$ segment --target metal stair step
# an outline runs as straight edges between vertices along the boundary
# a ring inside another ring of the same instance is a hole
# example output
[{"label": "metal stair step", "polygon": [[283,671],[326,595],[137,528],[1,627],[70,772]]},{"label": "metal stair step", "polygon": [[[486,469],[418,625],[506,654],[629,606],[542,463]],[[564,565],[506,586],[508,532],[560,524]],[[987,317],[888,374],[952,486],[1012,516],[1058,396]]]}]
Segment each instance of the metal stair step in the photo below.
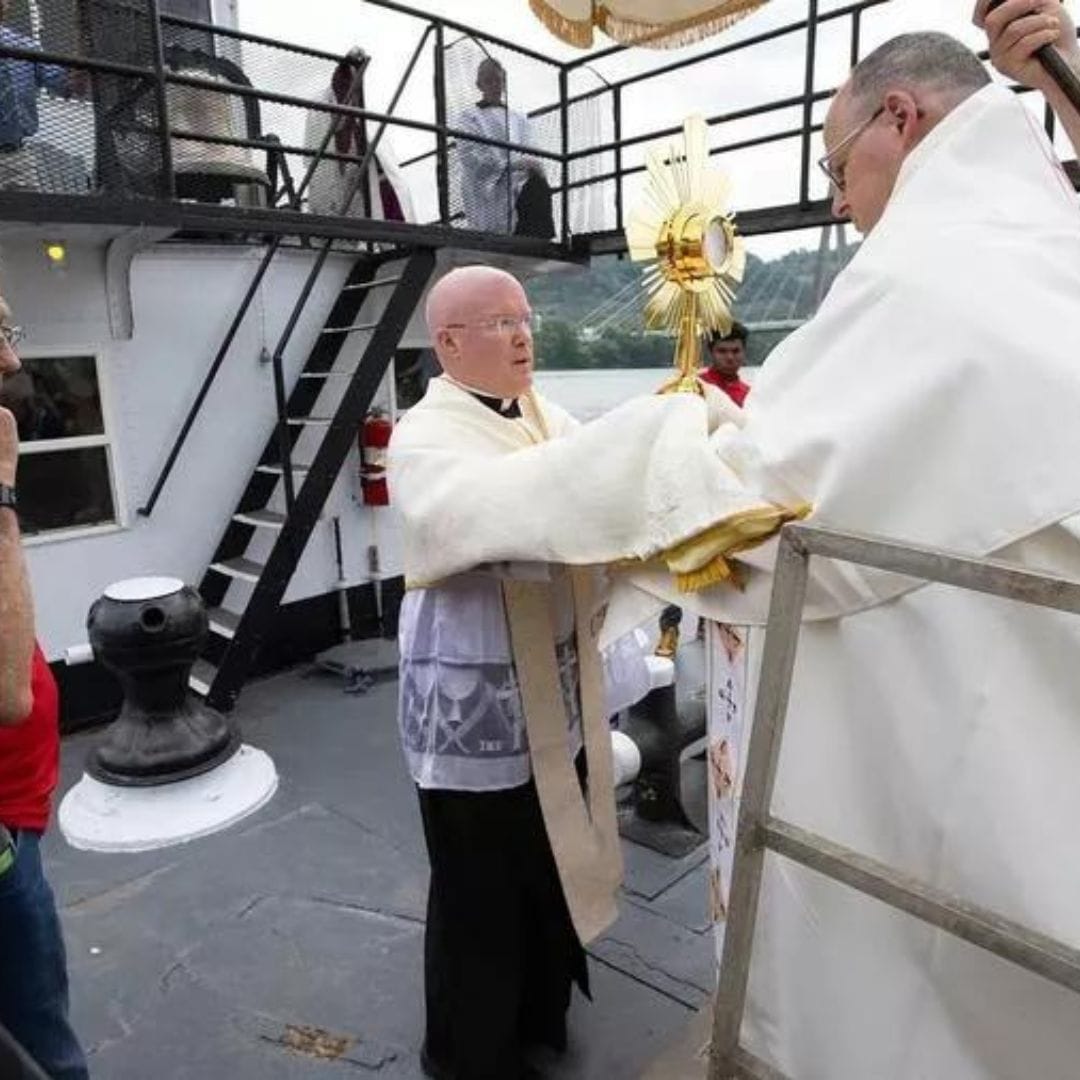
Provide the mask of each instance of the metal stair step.
[{"label": "metal stair step", "polygon": [[[281,476],[284,472],[283,466],[279,463],[271,463],[256,466],[256,472]],[[310,465],[306,463],[299,463],[293,462],[291,467],[293,473],[307,473],[310,469]]]},{"label": "metal stair step", "polygon": [[265,510],[253,510],[234,514],[233,520],[239,523],[252,526],[276,529],[281,529],[286,522],[286,515],[277,511]]},{"label": "metal stair step", "polygon": [[330,371],[302,372],[299,377],[304,379],[352,378],[355,374],[355,369],[341,371]]},{"label": "metal stair step", "polygon": [[230,639],[234,638],[241,619],[240,615],[225,608],[217,607],[208,610],[208,614],[210,629],[221,636]]},{"label": "metal stair step", "polygon": [[331,334],[347,334],[357,332],[364,332],[376,329],[379,324],[375,323],[362,323],[345,326],[331,327],[325,327],[319,332],[324,335]]},{"label": "metal stair step", "polygon": [[208,661],[201,659],[195,663],[189,676],[188,687],[203,696],[207,696],[217,674],[217,667]]},{"label": "metal stair step", "polygon": [[306,417],[288,417],[286,421],[289,426],[326,426],[332,423],[334,417],[324,416],[308,416]]},{"label": "metal stair step", "polygon": [[264,569],[264,565],[242,556],[225,561],[212,563],[209,569],[230,577],[258,582]]},{"label": "metal stair step", "polygon": [[397,283],[401,280],[400,275],[396,277],[371,279],[370,281],[347,284],[342,288],[342,292],[362,291],[392,285]]}]

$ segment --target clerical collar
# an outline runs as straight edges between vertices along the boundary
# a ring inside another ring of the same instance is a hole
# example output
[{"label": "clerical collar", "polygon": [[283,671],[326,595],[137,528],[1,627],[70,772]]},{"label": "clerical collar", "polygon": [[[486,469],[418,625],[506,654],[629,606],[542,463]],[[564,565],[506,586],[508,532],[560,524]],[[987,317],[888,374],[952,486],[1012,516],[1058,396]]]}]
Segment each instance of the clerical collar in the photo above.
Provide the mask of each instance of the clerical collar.
[{"label": "clerical collar", "polygon": [[516,398],[504,399],[483,394],[469,389],[469,392],[480,402],[504,418],[513,419],[520,418],[522,414],[519,402]]},{"label": "clerical collar", "polygon": [[501,398],[483,393],[455,379],[448,379],[451,383],[472,396],[478,401],[499,415],[511,419],[520,418],[522,414],[518,398]]}]

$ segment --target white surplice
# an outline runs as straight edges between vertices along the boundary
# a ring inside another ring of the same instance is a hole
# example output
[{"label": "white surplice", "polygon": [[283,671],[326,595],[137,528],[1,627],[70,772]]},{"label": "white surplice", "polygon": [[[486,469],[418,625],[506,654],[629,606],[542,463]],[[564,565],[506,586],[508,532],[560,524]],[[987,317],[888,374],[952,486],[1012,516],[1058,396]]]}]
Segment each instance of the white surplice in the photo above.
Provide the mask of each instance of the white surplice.
[{"label": "white surplice", "polygon": [[[460,168],[460,196],[468,228],[497,233],[511,233],[516,220],[515,204],[522,186],[533,168],[542,168],[528,154],[458,137],[453,150]],[[476,103],[461,111],[453,120],[455,128],[470,134],[519,146],[536,146],[532,123],[523,113],[501,104]]]},{"label": "white surplice", "polygon": [[[1080,580],[1080,541],[1074,520],[1080,498],[1080,210],[1048,143],[1025,108],[1005,89],[992,85],[969,99],[936,128],[906,160],[886,212],[811,321],[776,349],[761,372],[740,423],[724,424],[711,438],[719,467],[736,472],[748,490],[779,502],[807,499],[818,524],[1018,562]],[[794,823],[1080,948],[1080,618],[815,558],[772,812]],[[1072,1080],[1080,1073],[1080,997],[781,859],[769,855],[755,937],[744,1039],[750,1049],[796,1080]],[[744,592],[722,587],[681,599],[692,610],[719,621],[760,627],[767,615],[775,540],[739,557],[749,572]],[[645,613],[638,588],[666,598],[673,592],[663,574],[640,574],[612,600],[608,634]],[[763,634],[751,641],[749,717]]]}]

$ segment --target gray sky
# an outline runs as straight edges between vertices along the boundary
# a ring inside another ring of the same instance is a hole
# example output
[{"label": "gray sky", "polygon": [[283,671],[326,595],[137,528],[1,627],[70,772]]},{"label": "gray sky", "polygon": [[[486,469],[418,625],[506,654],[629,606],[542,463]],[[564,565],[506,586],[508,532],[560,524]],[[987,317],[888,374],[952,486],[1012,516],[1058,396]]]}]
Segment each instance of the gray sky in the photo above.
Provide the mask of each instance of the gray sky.
[{"label": "gray sky", "polygon": [[[805,35],[793,34],[764,46],[626,89],[623,108],[627,136],[677,124],[691,112],[714,115],[802,92]],[[359,44],[372,55],[367,86],[369,108],[385,108],[424,26],[421,21],[354,0],[239,0],[241,29],[337,52]],[[564,61],[581,54],[554,38],[531,13],[526,0],[420,0],[411,6],[424,12],[446,16]],[[797,200],[798,142],[790,141],[767,147],[714,157],[712,162],[730,175],[734,185],[734,210]],[[900,32],[925,29],[948,31],[977,49],[985,42],[969,20],[974,0],[890,0],[863,14],[862,53]],[[683,50],[631,50],[596,65],[599,74],[612,80],[804,18],[806,0],[774,0],[723,35]],[[509,72],[511,104],[526,111],[557,99],[555,78],[543,65],[503,58]],[[818,43],[817,89],[830,88],[842,81],[848,64],[850,21],[844,17],[822,27]],[[433,120],[432,68],[426,57],[416,70],[398,109],[401,116]],[[712,146],[799,124],[797,109],[713,129]],[[415,167],[408,176],[423,219],[436,216],[433,181],[427,168]],[[751,242],[751,250],[769,256],[792,247],[816,245],[818,234],[806,232]],[[398,129],[387,135],[399,160],[431,148],[429,136]],[[598,85],[596,76],[583,71],[577,90]],[[297,85],[291,92],[318,95],[325,87]],[[625,197],[630,207],[640,189],[628,180]],[[844,0],[821,0],[821,12],[844,6]],[[812,190],[816,198],[825,196],[824,179]],[[640,161],[640,151],[632,151],[626,161]],[[606,109],[597,122],[610,122]]]}]

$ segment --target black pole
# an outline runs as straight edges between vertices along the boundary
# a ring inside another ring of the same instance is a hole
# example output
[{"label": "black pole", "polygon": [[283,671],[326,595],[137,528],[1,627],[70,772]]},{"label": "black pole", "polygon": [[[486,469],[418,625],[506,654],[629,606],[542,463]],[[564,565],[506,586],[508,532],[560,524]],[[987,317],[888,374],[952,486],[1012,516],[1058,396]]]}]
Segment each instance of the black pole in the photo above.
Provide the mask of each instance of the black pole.
[{"label": "black pole", "polygon": [[[1053,45],[1044,45],[1034,54],[1074,108],[1080,113],[1080,77],[1069,65],[1059,51]],[[990,0],[986,14],[992,13],[1005,0]]]},{"label": "black pole", "polygon": [[806,65],[804,86],[802,151],[800,181],[800,205],[804,207],[810,205],[810,181],[811,147],[815,76],[818,0],[808,0],[807,37]]},{"label": "black pole", "polygon": [[289,430],[282,358],[280,351],[275,353],[273,359],[273,374],[276,406],[277,410],[277,434],[284,486],[287,513],[291,515],[294,507],[295,496],[291,456],[291,442]]},{"label": "black pole", "polygon": [[862,9],[857,9],[852,16],[851,42],[850,61],[850,67],[854,68],[860,60],[861,48]]},{"label": "black pole", "polygon": [[613,89],[613,128],[614,140],[616,144],[614,152],[615,194],[616,228],[621,231],[624,227],[623,172],[622,145],[622,99],[621,88],[617,86]]},{"label": "black pole", "polygon": [[562,221],[561,236],[563,244],[568,244],[570,235],[569,222],[569,117],[568,94],[568,71],[564,66],[559,73],[561,148],[561,211]]},{"label": "black pole", "polygon": [[168,104],[166,90],[164,54],[158,0],[148,0],[148,10],[155,77],[155,94],[157,101],[165,198],[176,199],[176,188],[171,147],[171,139]]},{"label": "black pole", "polygon": [[451,218],[449,184],[450,180],[448,139],[446,133],[447,119],[445,54],[445,27],[441,21],[435,21],[434,68],[435,117],[438,130],[436,136],[437,147],[436,151],[437,159],[436,167],[439,213],[439,219],[442,224],[449,225]]}]

